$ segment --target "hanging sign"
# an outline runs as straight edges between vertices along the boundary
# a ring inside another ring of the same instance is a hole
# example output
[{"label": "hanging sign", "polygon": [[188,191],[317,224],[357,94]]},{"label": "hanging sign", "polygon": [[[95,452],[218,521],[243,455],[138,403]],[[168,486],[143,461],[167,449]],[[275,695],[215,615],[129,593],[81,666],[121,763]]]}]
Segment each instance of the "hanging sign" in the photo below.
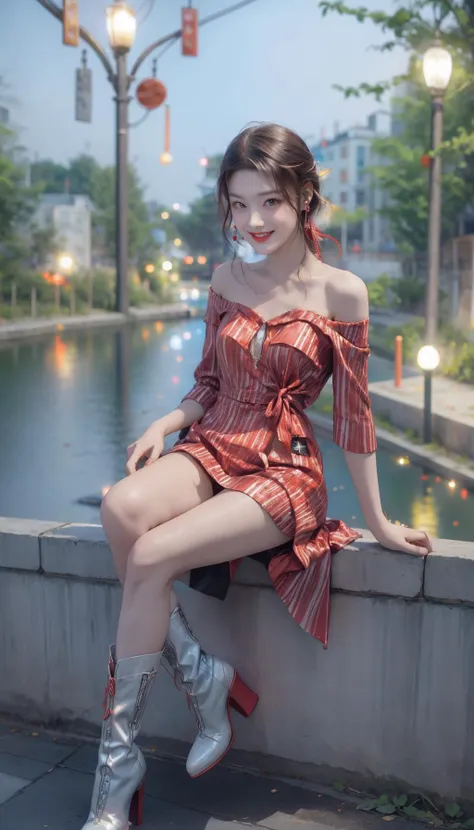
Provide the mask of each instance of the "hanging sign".
[{"label": "hanging sign", "polygon": [[78,0],[63,0],[63,44],[78,47],[80,38],[79,35],[79,19]]},{"label": "hanging sign", "polygon": [[187,56],[192,56],[196,57],[198,54],[198,9],[188,7],[182,9],[182,55]]},{"label": "hanging sign", "polygon": [[137,88],[136,93],[137,99],[140,104],[147,109],[152,110],[158,108],[166,100],[167,94],[167,90],[162,82],[155,78],[149,78],[141,82]]},{"label": "hanging sign", "polygon": [[81,68],[76,70],[76,96],[75,117],[76,121],[87,123],[91,123],[92,117],[92,70],[88,68]]}]

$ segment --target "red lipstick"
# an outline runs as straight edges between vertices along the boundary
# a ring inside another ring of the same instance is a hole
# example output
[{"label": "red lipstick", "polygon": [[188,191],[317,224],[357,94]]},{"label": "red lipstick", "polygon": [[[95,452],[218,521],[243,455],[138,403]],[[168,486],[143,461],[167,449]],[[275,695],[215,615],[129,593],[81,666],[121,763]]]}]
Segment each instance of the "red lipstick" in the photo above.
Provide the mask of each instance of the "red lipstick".
[{"label": "red lipstick", "polygon": [[272,235],[273,231],[265,233],[250,233],[249,235],[258,243],[264,243],[268,241]]}]

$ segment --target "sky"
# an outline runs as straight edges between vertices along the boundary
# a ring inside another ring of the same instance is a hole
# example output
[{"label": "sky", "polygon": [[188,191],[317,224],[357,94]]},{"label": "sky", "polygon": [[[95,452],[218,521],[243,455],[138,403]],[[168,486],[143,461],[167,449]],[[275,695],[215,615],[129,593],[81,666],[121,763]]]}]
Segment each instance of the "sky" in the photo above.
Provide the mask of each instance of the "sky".
[{"label": "sky", "polygon": [[[355,85],[389,78],[406,70],[407,56],[402,50],[382,54],[372,48],[384,38],[372,23],[358,24],[355,20],[332,13],[323,18],[318,0],[257,0],[252,4],[201,29],[198,58],[182,57],[179,42],[166,51],[158,63],[158,76],[167,87],[171,118],[171,150],[174,161],[168,168],[158,163],[164,140],[164,108],[153,111],[141,125],[130,129],[130,155],[146,188],[146,198],[166,204],[177,202],[187,204],[199,195],[197,187],[203,175],[199,157],[222,152],[238,131],[255,121],[275,121],[298,131],[310,144],[319,140],[323,132],[330,139],[337,124],[340,129],[364,123],[368,114],[381,106],[372,98],[346,100],[334,85]],[[32,159],[48,158],[62,164],[82,152],[91,153],[102,165],[114,163],[114,106],[112,90],[101,63],[88,47],[88,64],[93,71],[93,109],[91,125],[75,122],[75,70],[80,64],[81,48],[62,46],[62,25],[34,0],[3,0],[0,12],[0,71],[17,103],[11,108],[12,120],[22,128],[21,139]],[[136,0],[130,3],[137,11],[138,32],[131,56],[132,61],[153,41],[180,27],[182,0]],[[104,0],[79,0],[80,22],[107,48]],[[194,0],[201,18],[234,4],[235,0]],[[392,0],[355,0],[354,4],[389,11]],[[135,99],[130,105],[130,123],[138,121],[145,112]],[[143,64],[137,81],[152,75],[152,57]]]}]

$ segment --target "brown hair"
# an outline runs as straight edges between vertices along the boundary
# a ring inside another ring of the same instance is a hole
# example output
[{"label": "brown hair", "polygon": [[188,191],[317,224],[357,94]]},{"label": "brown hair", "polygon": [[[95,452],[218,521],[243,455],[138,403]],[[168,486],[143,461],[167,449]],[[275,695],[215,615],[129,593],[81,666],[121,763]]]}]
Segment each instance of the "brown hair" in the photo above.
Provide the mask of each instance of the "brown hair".
[{"label": "brown hair", "polygon": [[[221,164],[217,187],[217,197],[220,211],[223,218],[223,236],[228,240],[227,233],[231,223],[231,210],[228,187],[230,179],[235,172],[242,170],[253,170],[272,176],[277,188],[295,211],[298,217],[298,223],[310,251],[321,258],[319,240],[327,237],[317,228],[312,219],[319,211],[324,201],[320,194],[320,181],[314,158],[308,146],[298,134],[287,128],[273,123],[266,123],[246,128],[235,137],[227,148]],[[309,204],[308,214],[299,208],[300,195],[305,185],[311,185],[312,194]],[[308,224],[305,216],[312,220]],[[295,194],[298,200],[295,205]]]}]

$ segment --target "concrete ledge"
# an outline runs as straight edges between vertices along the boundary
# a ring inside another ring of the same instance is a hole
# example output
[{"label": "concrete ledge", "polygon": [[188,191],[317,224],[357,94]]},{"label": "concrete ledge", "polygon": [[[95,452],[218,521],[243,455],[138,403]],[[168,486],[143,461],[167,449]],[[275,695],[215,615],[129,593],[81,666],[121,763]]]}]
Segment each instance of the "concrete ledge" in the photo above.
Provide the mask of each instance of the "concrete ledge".
[{"label": "concrete ledge", "polygon": [[454,603],[462,602],[474,605],[474,543],[467,543],[454,540],[450,540],[442,551],[434,551],[427,559],[426,563],[424,596],[428,599],[434,599]]},{"label": "concrete ledge", "polygon": [[[300,629],[270,585],[265,569],[249,559],[244,561],[224,603],[177,585],[180,601],[205,649],[227,660],[261,696],[253,719],[235,719],[236,749],[254,765],[280,775],[296,774],[317,781],[324,769],[326,779],[360,780],[360,785],[408,789],[474,801],[474,720],[471,715],[474,678],[474,544],[437,540],[436,553],[424,558],[384,551],[367,535],[333,557],[331,615],[328,651]],[[0,519],[0,710],[25,721],[99,733],[102,715],[101,705],[108,647],[114,641],[122,593],[102,530],[97,526]],[[142,739],[190,743],[195,734],[195,722],[166,672],[160,672],[142,727]]]},{"label": "concrete ledge", "polygon": [[[332,559],[332,590],[361,594],[404,597],[410,599],[422,596],[424,565],[424,559],[382,549],[366,530],[362,539],[338,552]],[[267,571],[260,564],[247,558],[240,565],[235,578],[235,585],[274,589]]]},{"label": "concrete ledge", "polygon": [[[54,574],[92,579],[116,580],[115,571],[105,535],[101,526],[86,524],[67,524],[43,534],[40,540],[40,554],[42,568],[46,574]],[[3,522],[0,518],[0,529]]]},{"label": "concrete ledge", "polygon": [[[368,531],[362,529],[363,537],[337,553],[332,562],[332,590],[371,596],[375,595],[474,604],[474,544],[466,541],[436,540],[436,550],[426,558],[389,551],[380,546]],[[42,570],[44,574],[93,580],[117,581],[112,559],[104,532],[100,525],[73,523],[59,525],[52,522],[0,517],[0,569]],[[247,559],[241,563],[235,579],[236,585],[260,588],[272,588],[272,583],[265,569],[255,561]],[[186,574],[182,581],[187,582]]]},{"label": "concrete ledge", "polygon": [[0,518],[0,568],[18,568],[28,570],[38,570],[41,564],[40,555],[40,539],[43,534],[61,526],[56,522],[11,518]]}]

